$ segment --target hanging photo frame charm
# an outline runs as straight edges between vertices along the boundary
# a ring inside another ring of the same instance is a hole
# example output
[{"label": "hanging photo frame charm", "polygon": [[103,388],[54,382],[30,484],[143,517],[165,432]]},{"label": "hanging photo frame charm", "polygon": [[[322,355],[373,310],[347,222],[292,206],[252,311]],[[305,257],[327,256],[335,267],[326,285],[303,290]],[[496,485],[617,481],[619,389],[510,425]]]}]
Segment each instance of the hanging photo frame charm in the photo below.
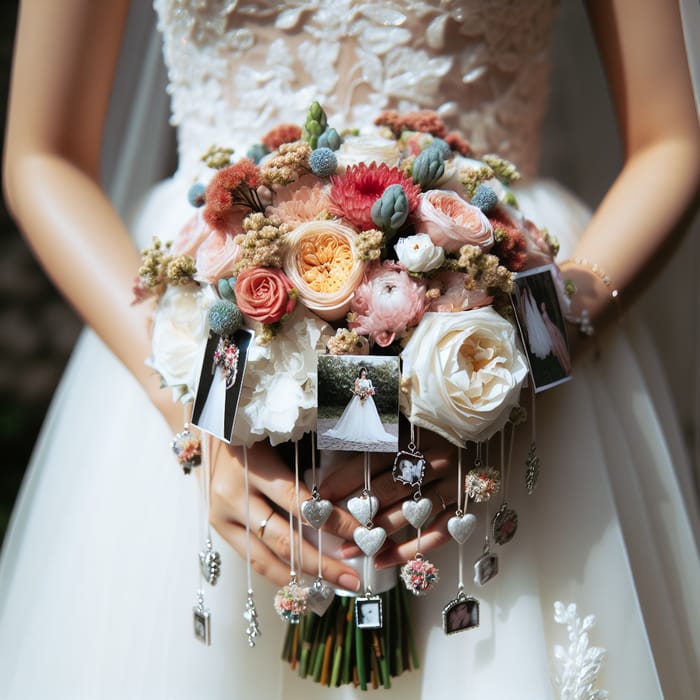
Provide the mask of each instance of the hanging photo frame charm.
[{"label": "hanging photo frame charm", "polygon": [[195,638],[207,646],[211,646],[211,611],[205,607],[203,593],[200,589],[197,594],[197,603],[193,608],[193,626]]},{"label": "hanging photo frame charm", "polygon": [[492,523],[492,528],[494,541],[499,545],[503,545],[511,541],[517,531],[518,523],[518,516],[515,510],[509,507],[505,500],[493,518]]},{"label": "hanging photo frame charm", "polygon": [[443,631],[446,635],[450,635],[470,630],[479,627],[480,621],[480,605],[478,600],[474,597],[466,595],[462,586],[459,586],[457,597],[450,601],[443,607],[442,612]]},{"label": "hanging photo frame charm", "polygon": [[355,624],[358,629],[374,630],[383,628],[383,618],[382,601],[380,597],[372,594],[371,590],[367,590],[364,597],[359,597],[355,598],[354,609],[354,614]]},{"label": "hanging photo frame charm", "polygon": [[200,569],[203,577],[211,586],[216,585],[221,573],[221,557],[218,551],[214,550],[212,544],[212,540],[208,537],[205,544],[205,547],[199,554]]},{"label": "hanging photo frame charm", "polygon": [[499,564],[498,557],[495,553],[491,552],[490,545],[487,539],[484,546],[482,556],[477,559],[474,564],[474,581],[478,586],[483,586],[497,575],[499,570]]},{"label": "hanging photo frame charm", "polygon": [[525,479],[527,491],[529,495],[533,494],[536,488],[539,479],[540,467],[540,459],[536,450],[536,445],[533,440],[530,445],[526,459],[526,470]]},{"label": "hanging photo frame charm", "polygon": [[415,444],[412,442],[408,445],[406,450],[402,450],[397,453],[394,462],[392,473],[394,481],[413,487],[420,487],[425,476],[426,460],[424,456],[417,448]]}]

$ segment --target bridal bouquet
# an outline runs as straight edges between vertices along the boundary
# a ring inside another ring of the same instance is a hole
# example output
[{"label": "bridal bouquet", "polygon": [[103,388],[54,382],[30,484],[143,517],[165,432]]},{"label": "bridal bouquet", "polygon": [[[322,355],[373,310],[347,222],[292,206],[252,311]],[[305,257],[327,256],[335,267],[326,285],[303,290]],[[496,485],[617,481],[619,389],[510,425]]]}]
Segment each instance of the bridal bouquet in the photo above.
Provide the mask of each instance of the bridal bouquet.
[{"label": "bridal bouquet", "polygon": [[[223,368],[227,388],[237,387],[237,409],[225,439],[244,447],[267,438],[274,446],[316,430],[318,355],[400,355],[399,406],[411,425],[431,430],[461,448],[468,443],[483,444],[510,422],[528,375],[537,389],[562,381],[568,373],[556,311],[568,299],[553,260],[558,248],[552,238],[521,213],[510,185],[520,177],[515,165],[494,154],[475,157],[468,142],[432,112],[383,112],[368,130],[338,132],[320,106],[314,102],[303,125],[283,124],[273,129],[243,157],[215,146],[202,157],[210,170],[206,181],[191,186],[192,216],[172,242],[155,241],[145,252],[134,290],[138,300],[154,297],[152,365],[182,401],[192,401],[209,366]],[[330,659],[343,671],[319,673],[332,685],[353,680],[348,669],[373,662],[384,681],[410,664],[411,635],[373,639],[372,648],[397,650],[391,657],[353,656],[352,634],[362,635],[359,608],[355,606],[356,628],[351,629],[352,607],[345,598],[337,598],[324,622],[305,623],[287,639],[284,655],[307,672]],[[397,456],[398,481],[417,488],[415,503],[403,512],[418,530],[429,515],[419,491],[426,463],[413,445]],[[478,603],[461,592],[445,607],[443,623],[447,634],[478,625]],[[438,580],[437,569],[419,554],[402,569],[402,579],[413,593],[420,594]],[[486,466],[468,473],[464,493],[477,504],[499,490],[500,476]],[[492,526],[497,544],[509,541],[518,520],[504,502]],[[473,516],[458,511],[448,529],[460,546],[473,529]],[[482,585],[497,572],[497,558],[487,551],[478,563],[477,584]],[[303,611],[293,586],[278,593],[298,622]],[[376,532],[369,516],[356,541],[361,550]],[[384,604],[400,617],[406,601],[394,591]],[[233,339],[244,329],[254,334],[244,351]],[[371,598],[365,598],[367,619],[382,619]],[[332,654],[315,643],[328,635],[337,641]],[[533,448],[527,467],[534,472],[537,462]],[[236,372],[244,353],[245,372]],[[373,391],[359,394],[363,405]]]},{"label": "bridal bouquet", "polygon": [[246,156],[232,163],[230,151],[214,147],[203,157],[213,173],[207,185],[195,183],[188,195],[196,210],[173,242],[156,241],[145,253],[135,288],[137,300],[156,294],[151,364],[184,401],[194,397],[204,347],[210,330],[225,337],[243,325],[256,331],[250,350],[231,442],[248,445],[268,437],[273,444],[297,439],[316,427],[316,354],[364,354],[372,348],[402,356],[401,410],[414,425],[431,429],[457,445],[485,440],[502,428],[518,398],[529,367],[519,345],[510,299],[514,273],[551,263],[556,252],[554,240],[521,214],[509,185],[520,177],[514,165],[494,154],[475,159],[467,141],[447,128],[435,113],[380,113],[371,131],[337,133],[318,104],[313,105],[303,126],[284,124],[272,130]]}]

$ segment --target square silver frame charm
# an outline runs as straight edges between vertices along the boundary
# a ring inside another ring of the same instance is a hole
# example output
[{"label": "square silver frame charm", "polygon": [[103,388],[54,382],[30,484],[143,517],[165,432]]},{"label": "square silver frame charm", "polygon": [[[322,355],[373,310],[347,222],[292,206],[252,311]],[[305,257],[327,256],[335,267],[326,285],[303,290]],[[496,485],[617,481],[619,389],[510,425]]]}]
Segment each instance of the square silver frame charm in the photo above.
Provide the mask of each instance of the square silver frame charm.
[{"label": "square silver frame charm", "polygon": [[499,568],[498,556],[488,550],[474,562],[474,582],[478,585],[483,586],[498,574]]},{"label": "square silver frame charm", "polygon": [[197,606],[193,608],[193,629],[195,638],[207,646],[211,646],[211,614],[210,610],[202,607]]},{"label": "square silver frame charm", "polygon": [[355,624],[358,629],[381,629],[383,626],[383,615],[381,598],[374,596],[368,596],[366,597],[359,597],[355,599],[354,610]]}]

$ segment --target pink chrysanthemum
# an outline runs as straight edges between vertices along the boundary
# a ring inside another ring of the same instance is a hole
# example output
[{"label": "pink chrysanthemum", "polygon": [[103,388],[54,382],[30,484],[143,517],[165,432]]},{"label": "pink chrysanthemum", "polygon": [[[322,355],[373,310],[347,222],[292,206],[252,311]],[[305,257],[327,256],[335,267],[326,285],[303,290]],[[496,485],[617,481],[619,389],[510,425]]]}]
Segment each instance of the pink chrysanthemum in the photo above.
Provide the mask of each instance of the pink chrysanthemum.
[{"label": "pink chrysanthemum", "polygon": [[[304,222],[318,219],[323,212],[329,210],[331,202],[328,196],[323,190],[321,186],[304,186],[294,191],[287,199],[279,199],[275,206],[269,207],[266,211],[268,216],[276,216],[293,228]],[[286,195],[282,189],[281,196]]]},{"label": "pink chrysanthemum", "polygon": [[428,301],[425,294],[426,287],[424,282],[410,276],[404,266],[387,260],[381,264],[375,263],[369,267],[360,286],[356,289],[351,305],[351,320],[348,326],[382,347],[387,347],[398,337],[402,336],[410,328],[418,324],[425,312]]},{"label": "pink chrysanthemum", "polygon": [[420,189],[413,181],[396,168],[391,168],[384,163],[378,165],[374,161],[368,165],[362,163],[349,167],[344,174],[331,177],[330,197],[332,201],[330,212],[345,219],[351,224],[361,230],[367,230],[375,227],[371,214],[372,205],[380,198],[388,186],[398,184],[403,188],[408,200],[410,213],[417,207]]},{"label": "pink chrysanthemum", "polygon": [[262,143],[271,151],[277,150],[281,144],[295,142],[301,138],[301,128],[295,124],[280,124],[269,131],[262,139]]}]

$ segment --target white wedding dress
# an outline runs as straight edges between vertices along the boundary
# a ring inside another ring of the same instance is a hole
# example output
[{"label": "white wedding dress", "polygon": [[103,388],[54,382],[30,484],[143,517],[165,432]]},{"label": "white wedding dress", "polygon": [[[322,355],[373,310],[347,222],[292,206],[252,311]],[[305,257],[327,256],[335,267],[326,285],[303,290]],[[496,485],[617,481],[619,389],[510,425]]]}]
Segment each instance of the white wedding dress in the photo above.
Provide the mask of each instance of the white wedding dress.
[{"label": "white wedding dress", "polygon": [[323,434],[326,436],[350,442],[366,443],[396,443],[396,437],[387,432],[383,426],[372,395],[367,393],[374,388],[371,381],[366,378],[361,378],[357,380],[359,391],[365,393],[364,398],[358,393],[354,393],[334,427]]},{"label": "white wedding dress", "polygon": [[[441,607],[457,593],[456,549],[448,545],[431,557],[442,568],[439,587],[414,604],[421,669],[396,678],[392,694],[403,699],[426,697],[529,700],[594,697],[585,690],[585,662],[568,670],[569,695],[561,693],[551,682],[557,675],[554,645],[589,644],[608,650],[601,672],[588,679],[616,699],[700,698],[700,575],[692,495],[682,493],[688,469],[670,400],[643,327],[631,315],[599,339],[601,357],[578,360],[573,380],[537,398],[538,448],[543,468],[539,487],[527,497],[519,471],[512,477],[507,498],[520,517],[515,540],[499,549],[501,573],[483,588],[476,588],[465,570],[468,591],[482,602],[480,628],[448,637],[441,630]],[[197,557],[205,538],[196,479],[182,476],[169,449],[170,435],[136,383],[90,332],[84,333],[52,406],[16,508],[0,566],[0,699],[59,698],[305,698],[359,695],[354,689],[332,691],[296,677],[280,660],[282,624],[272,609],[273,587],[256,577],[255,592],[263,633],[254,650],[247,647],[244,619],[246,578],[243,564],[221,540],[214,543],[224,557],[221,581],[204,593],[212,614],[212,647],[206,648],[193,638],[191,610],[199,583]],[[308,105],[318,98],[337,127],[364,124],[383,109],[435,108],[465,133],[477,151],[495,151],[518,163],[525,178],[517,197],[529,217],[558,235],[565,259],[589,213],[559,185],[535,179],[539,129],[546,102],[550,35],[555,9],[553,0],[392,0],[385,2],[334,0],[240,3],[227,0],[156,0],[170,79],[173,119],[178,128],[180,161],[177,173],[150,193],[132,224],[138,244],[174,235],[189,213],[185,194],[201,168],[198,158],[212,143],[235,146],[240,155],[276,122],[302,122]],[[554,602],[576,603],[579,616],[594,614],[598,622],[591,630],[571,632],[554,620]],[[476,535],[465,545],[467,563],[479,557],[483,540]],[[520,471],[529,439],[523,429],[513,462]]]}]

